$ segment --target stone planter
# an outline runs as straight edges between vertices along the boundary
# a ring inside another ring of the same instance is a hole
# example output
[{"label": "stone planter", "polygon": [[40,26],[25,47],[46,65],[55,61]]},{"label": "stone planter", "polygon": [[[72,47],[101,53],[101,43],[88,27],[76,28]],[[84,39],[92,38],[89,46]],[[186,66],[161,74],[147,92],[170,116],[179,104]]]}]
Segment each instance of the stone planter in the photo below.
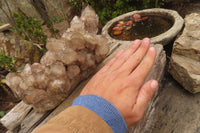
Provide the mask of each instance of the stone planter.
[{"label": "stone planter", "polygon": [[125,44],[133,42],[131,41],[123,41],[117,40],[111,37],[108,32],[109,32],[109,28],[113,25],[112,24],[120,20],[122,20],[127,17],[132,16],[132,15],[137,13],[142,14],[156,14],[163,15],[172,20],[173,24],[173,26],[167,31],[157,36],[151,38],[151,42],[154,44],[158,43],[161,44],[165,45],[169,43],[181,30],[183,26],[184,22],[184,21],[180,15],[175,11],[166,9],[155,8],[153,9],[148,9],[139,11],[135,11],[124,14],[115,18],[111,20],[104,26],[102,30],[102,34],[106,36],[109,40],[110,42],[114,43],[118,43]]}]

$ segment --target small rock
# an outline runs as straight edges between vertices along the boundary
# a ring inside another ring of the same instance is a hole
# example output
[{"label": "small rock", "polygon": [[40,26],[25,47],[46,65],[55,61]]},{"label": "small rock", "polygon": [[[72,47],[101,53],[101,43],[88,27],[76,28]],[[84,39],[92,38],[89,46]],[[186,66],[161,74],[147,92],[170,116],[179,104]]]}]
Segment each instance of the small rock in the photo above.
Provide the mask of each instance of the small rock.
[{"label": "small rock", "polygon": [[141,15],[139,14],[134,14],[133,17],[133,19],[137,20],[141,19]]},{"label": "small rock", "polygon": [[133,27],[129,26],[125,28],[127,29],[125,30],[129,30]]},{"label": "small rock", "polygon": [[119,30],[116,31],[115,30],[113,34],[115,35],[119,35],[123,32]]},{"label": "small rock", "polygon": [[144,17],[140,20],[144,21],[148,19],[147,15],[146,17]]},{"label": "small rock", "polygon": [[122,31],[123,29],[123,27],[114,27],[113,30],[117,30]]},{"label": "small rock", "polygon": [[119,30],[119,27],[113,27],[113,30]]},{"label": "small rock", "polygon": [[123,24],[120,24],[120,23],[115,26],[117,27],[123,27]]},{"label": "small rock", "polygon": [[123,25],[124,23],[124,21],[119,21],[118,23]]},{"label": "small rock", "polygon": [[127,22],[126,25],[129,26],[133,24],[133,21],[131,20]]}]

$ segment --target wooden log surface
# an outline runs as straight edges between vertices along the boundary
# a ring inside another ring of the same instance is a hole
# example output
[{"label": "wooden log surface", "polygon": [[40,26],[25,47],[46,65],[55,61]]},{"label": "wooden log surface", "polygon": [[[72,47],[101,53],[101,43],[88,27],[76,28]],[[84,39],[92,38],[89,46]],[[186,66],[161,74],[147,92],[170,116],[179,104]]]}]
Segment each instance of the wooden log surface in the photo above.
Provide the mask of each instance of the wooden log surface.
[{"label": "wooden log surface", "polygon": [[18,104],[1,119],[1,122],[7,129],[12,130],[16,128],[23,120],[29,112],[31,110],[32,106],[26,104],[22,101]]},{"label": "wooden log surface", "polygon": [[[8,125],[3,124],[4,126],[10,130],[13,130],[18,126],[20,130],[17,132],[22,133],[30,133],[35,129],[43,125],[44,124],[53,117],[65,109],[70,106],[73,101],[80,93],[82,89],[92,76],[89,77],[89,78],[81,82],[66,99],[66,100],[61,103],[58,107],[51,111],[44,113],[38,113],[34,110],[30,111],[28,116],[26,112],[27,117],[21,118],[23,120],[19,121],[22,123],[16,122],[15,122],[13,118],[12,122],[16,123],[14,128],[14,126],[13,125],[11,129]],[[98,71],[106,62],[112,58],[115,53],[121,49],[126,49],[131,45],[129,44],[115,44],[111,43],[110,45],[111,47],[110,52],[105,60],[99,65],[95,71]],[[158,64],[155,63],[154,66],[147,79],[149,79],[153,77],[154,79],[161,80],[162,76],[161,70],[159,66],[158,68]],[[155,45],[155,47],[157,50],[157,56],[156,60],[158,61],[162,52],[163,49],[161,45]],[[4,119],[5,121],[5,118],[8,122],[9,118],[10,120],[9,116],[6,115]],[[162,63],[162,61],[159,61],[159,63]],[[164,60],[163,63],[165,66]],[[22,111],[21,113],[24,115]],[[20,116],[18,113],[18,117]],[[15,105],[18,106],[20,105]]]},{"label": "wooden log surface", "polygon": [[1,26],[0,27],[0,32],[7,30],[9,30],[12,26],[9,24],[5,24]]},{"label": "wooden log surface", "polygon": [[[137,123],[134,126],[130,127],[127,133],[144,133],[143,131],[144,127],[145,129],[149,128],[148,126],[150,122],[151,124],[151,118],[152,120],[154,116],[155,107],[154,109],[156,102],[157,104],[159,92],[160,89],[158,88],[152,99],[148,104],[146,108],[145,114],[144,115],[142,119]],[[161,45],[157,45],[156,48],[157,53],[155,62],[153,67],[151,71],[145,80],[146,81],[151,79],[155,79],[158,80],[159,84],[159,87],[163,87],[162,86],[161,82],[164,76],[166,63],[166,55],[164,50],[163,52],[163,46]]]}]

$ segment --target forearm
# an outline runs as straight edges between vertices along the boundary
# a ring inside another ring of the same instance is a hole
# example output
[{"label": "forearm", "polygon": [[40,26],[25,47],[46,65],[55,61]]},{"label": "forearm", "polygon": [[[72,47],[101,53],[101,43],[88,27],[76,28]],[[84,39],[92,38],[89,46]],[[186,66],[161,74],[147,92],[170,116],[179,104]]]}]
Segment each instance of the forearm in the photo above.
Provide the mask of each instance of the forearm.
[{"label": "forearm", "polygon": [[76,133],[113,133],[112,129],[107,125],[107,123],[92,111],[84,107],[80,106],[73,106],[66,109],[62,112],[53,118],[44,125],[41,127],[37,129],[32,133]]}]

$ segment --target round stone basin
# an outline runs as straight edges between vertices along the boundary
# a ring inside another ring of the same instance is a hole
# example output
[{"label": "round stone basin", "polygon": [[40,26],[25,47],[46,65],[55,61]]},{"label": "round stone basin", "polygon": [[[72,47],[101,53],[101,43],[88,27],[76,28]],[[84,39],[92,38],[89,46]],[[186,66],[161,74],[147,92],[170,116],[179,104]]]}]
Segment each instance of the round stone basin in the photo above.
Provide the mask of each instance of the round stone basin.
[{"label": "round stone basin", "polygon": [[[113,19],[106,24],[102,30],[102,34],[106,36],[111,42],[115,42],[123,44],[124,43],[131,43],[133,40],[138,39],[142,39],[146,37],[147,37],[151,38],[151,42],[155,44],[155,43],[159,43],[165,45],[169,43],[181,30],[184,22],[181,16],[175,11],[166,9],[155,8],[153,9],[148,9],[139,11],[135,11],[124,14]],[[116,30],[112,30],[120,23],[126,23],[131,20],[131,19],[134,14],[138,14],[141,15],[141,18],[149,18],[144,21],[134,22],[130,29],[130,27],[125,25],[121,31],[121,32],[116,34]]]}]

